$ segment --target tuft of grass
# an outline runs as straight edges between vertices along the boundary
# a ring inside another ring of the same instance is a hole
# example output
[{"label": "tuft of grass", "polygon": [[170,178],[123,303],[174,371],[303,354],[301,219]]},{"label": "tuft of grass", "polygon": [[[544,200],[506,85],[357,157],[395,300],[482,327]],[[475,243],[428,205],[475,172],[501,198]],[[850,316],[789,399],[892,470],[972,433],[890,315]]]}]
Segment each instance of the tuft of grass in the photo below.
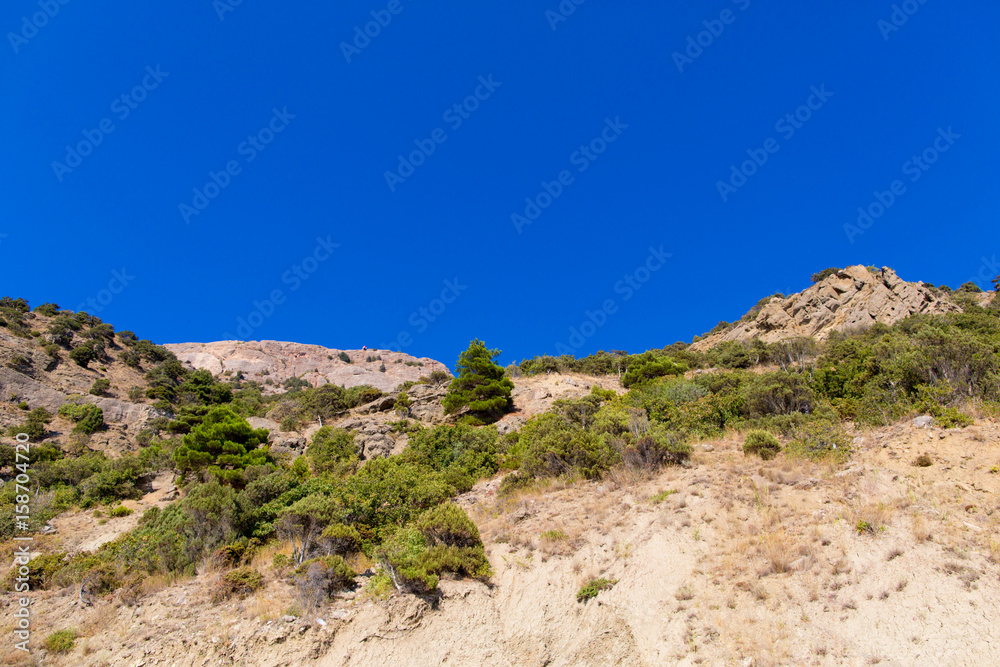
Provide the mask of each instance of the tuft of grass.
[{"label": "tuft of grass", "polygon": [[564,531],[557,529],[553,530],[549,530],[542,532],[540,536],[542,540],[555,541],[563,541],[568,539],[568,535]]},{"label": "tuft of grass", "polygon": [[920,467],[928,467],[933,465],[933,461],[931,457],[927,452],[916,457],[912,463],[913,466]]},{"label": "tuft of grass", "polygon": [[578,602],[585,603],[599,594],[602,590],[610,590],[617,582],[617,580],[611,580],[604,578],[596,578],[589,581],[582,586],[577,593],[576,598]]},{"label": "tuft of grass", "polygon": [[77,630],[73,629],[65,629],[54,632],[45,639],[44,644],[45,648],[50,652],[60,654],[69,653],[74,647],[75,641],[79,634]]},{"label": "tuft of grass", "polygon": [[681,601],[685,601],[693,599],[695,595],[693,589],[689,586],[683,586],[677,590],[674,595],[677,600]]},{"label": "tuft of grass", "polygon": [[652,504],[657,504],[664,501],[670,496],[678,492],[674,489],[669,489],[661,492],[651,497],[649,501]]},{"label": "tuft of grass", "polygon": [[108,516],[112,518],[116,518],[125,517],[133,514],[134,510],[122,505],[120,505],[110,510]]}]

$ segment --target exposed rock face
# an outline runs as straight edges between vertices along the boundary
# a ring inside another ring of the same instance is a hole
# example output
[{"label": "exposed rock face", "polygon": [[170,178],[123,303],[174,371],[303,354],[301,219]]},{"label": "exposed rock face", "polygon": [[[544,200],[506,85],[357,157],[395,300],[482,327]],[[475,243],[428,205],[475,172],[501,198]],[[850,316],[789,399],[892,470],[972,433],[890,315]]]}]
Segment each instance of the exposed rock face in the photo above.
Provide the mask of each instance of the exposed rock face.
[{"label": "exposed rock face", "polygon": [[[241,372],[246,378],[263,382],[270,377],[277,385],[291,377],[300,377],[314,386],[330,383],[351,387],[361,385],[369,385],[384,391],[391,391],[407,380],[415,381],[436,371],[451,372],[443,363],[427,358],[416,358],[406,354],[383,350],[347,350],[329,349],[321,346],[273,341],[246,342],[234,341],[208,343],[185,343],[164,345],[183,362],[218,375],[226,371]],[[343,352],[352,360],[350,364],[338,358]],[[385,372],[379,371],[384,364]]]},{"label": "exposed rock face", "polygon": [[823,340],[834,331],[868,327],[876,323],[893,324],[914,313],[943,314],[962,310],[945,294],[936,292],[921,282],[913,283],[901,280],[892,269],[885,268],[874,274],[861,265],[846,268],[803,291],[783,299],[772,299],[754,317],[741,321],[729,331],[708,336],[692,345],[692,349],[705,350],[726,341],[742,341],[756,338],[769,343],[791,338],[808,337]]},{"label": "exposed rock face", "polygon": [[[20,400],[26,402],[30,408],[42,407],[54,413],[69,400],[69,395],[49,387],[8,368],[0,368],[0,391],[5,398],[14,395]],[[151,406],[89,395],[79,395],[76,399],[95,404],[102,409],[105,421],[109,423],[121,423],[139,430],[145,427],[150,419],[164,415]]]}]

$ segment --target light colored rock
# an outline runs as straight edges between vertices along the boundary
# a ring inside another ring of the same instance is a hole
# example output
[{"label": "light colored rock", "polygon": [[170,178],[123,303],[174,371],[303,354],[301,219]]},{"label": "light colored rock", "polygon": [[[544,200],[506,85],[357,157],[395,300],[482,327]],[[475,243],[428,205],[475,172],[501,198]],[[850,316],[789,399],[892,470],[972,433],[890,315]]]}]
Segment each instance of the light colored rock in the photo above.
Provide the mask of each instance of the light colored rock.
[{"label": "light colored rock", "polygon": [[[227,371],[242,372],[246,378],[263,382],[269,378],[277,385],[292,377],[300,377],[314,386],[330,383],[351,387],[361,385],[369,385],[386,392],[392,391],[405,381],[415,381],[436,371],[451,372],[443,363],[427,358],[417,358],[403,353],[384,350],[347,350],[331,349],[316,345],[274,341],[223,341],[208,343],[184,343],[164,345],[180,359],[195,368],[208,370],[214,374],[220,374]],[[341,353],[346,353],[353,363],[346,363],[339,358]],[[274,392],[278,387],[267,386]],[[385,372],[378,370],[384,365]]]},{"label": "light colored rock", "polygon": [[757,338],[768,343],[807,336],[823,341],[834,331],[869,327],[875,323],[893,324],[914,313],[941,314],[961,310],[945,293],[935,293],[921,282],[913,283],[902,280],[891,269],[885,268],[874,273],[859,265],[846,268],[801,292],[784,298],[773,298],[752,317],[747,318],[728,331],[708,336],[692,345],[692,349],[703,351],[727,341],[745,341]]},{"label": "light colored rock", "polygon": [[913,426],[920,428],[927,428],[933,424],[933,417],[928,415],[923,415],[917,417],[913,419]]}]

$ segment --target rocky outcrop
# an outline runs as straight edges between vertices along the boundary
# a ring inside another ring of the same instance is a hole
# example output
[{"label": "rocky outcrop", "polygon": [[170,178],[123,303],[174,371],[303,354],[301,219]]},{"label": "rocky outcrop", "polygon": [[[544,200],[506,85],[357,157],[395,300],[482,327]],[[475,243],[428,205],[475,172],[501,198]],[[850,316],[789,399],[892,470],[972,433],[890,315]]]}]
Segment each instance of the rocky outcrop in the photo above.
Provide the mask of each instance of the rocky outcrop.
[{"label": "rocky outcrop", "polygon": [[393,453],[397,443],[392,435],[392,428],[387,424],[364,419],[350,419],[339,424],[338,426],[354,433],[359,455],[362,460],[385,457]]},{"label": "rocky outcrop", "polygon": [[868,327],[876,323],[893,324],[915,313],[941,314],[961,311],[960,307],[947,295],[921,282],[913,283],[901,280],[892,269],[886,268],[873,272],[861,265],[843,269],[801,292],[785,298],[774,298],[752,316],[746,316],[728,331],[708,336],[692,345],[693,350],[705,350],[726,341],[744,341],[756,338],[768,343],[805,336],[824,341],[831,332]]},{"label": "rocky outcrop", "polygon": [[[273,341],[246,342],[234,341],[208,343],[185,343],[164,345],[182,361],[198,369],[204,369],[216,375],[228,372],[243,374],[246,379],[264,382],[270,378],[276,386],[292,377],[299,377],[314,386],[330,383],[351,387],[361,385],[369,385],[386,392],[391,391],[406,381],[415,381],[436,371],[451,372],[443,363],[427,358],[418,358],[402,353],[384,350],[341,350],[312,345]],[[350,359],[350,364],[340,359],[342,353]]]},{"label": "rocky outcrop", "polygon": [[[0,395],[9,398],[16,395],[18,401],[25,401],[31,409],[41,407],[52,412],[57,412],[59,408],[69,400],[69,395],[54,389],[11,369],[0,367]],[[140,430],[146,426],[151,419],[166,415],[151,406],[89,395],[79,395],[75,399],[95,404],[102,409],[105,423],[121,423],[135,430]]]}]

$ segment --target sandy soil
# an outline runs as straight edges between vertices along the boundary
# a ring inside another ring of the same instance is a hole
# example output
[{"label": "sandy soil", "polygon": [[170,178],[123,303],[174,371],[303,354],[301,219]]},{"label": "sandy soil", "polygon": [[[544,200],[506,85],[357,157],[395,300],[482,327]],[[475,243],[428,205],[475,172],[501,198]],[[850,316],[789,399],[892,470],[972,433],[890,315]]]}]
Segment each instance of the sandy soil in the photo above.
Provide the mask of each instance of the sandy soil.
[{"label": "sandy soil", "polygon": [[[622,474],[602,482],[543,488],[498,501],[498,479],[484,481],[460,500],[480,526],[495,573],[490,586],[468,581],[444,581],[435,600],[399,595],[378,601],[361,592],[345,594],[311,613],[283,621],[294,602],[292,588],[270,566],[274,551],[262,554],[257,563],[268,579],[267,589],[252,598],[212,606],[207,591],[219,573],[205,567],[198,577],[180,580],[151,578],[139,606],[123,606],[114,594],[82,608],[71,590],[40,593],[34,622],[38,635],[73,626],[83,633],[69,656],[44,656],[38,664],[55,665],[609,665],[990,665],[1000,647],[999,514],[1000,427],[986,420],[966,429],[945,431],[901,425],[860,434],[856,454],[839,467],[781,458],[768,462],[743,457],[737,437],[702,443],[690,468],[671,468],[650,479]],[[64,547],[81,548],[111,537],[113,522],[97,527],[79,517],[63,517],[59,535]],[[575,601],[578,588],[593,576],[618,581],[586,604]],[[930,451],[932,466],[914,466],[915,457]],[[6,606],[2,624],[13,624]]]}]

